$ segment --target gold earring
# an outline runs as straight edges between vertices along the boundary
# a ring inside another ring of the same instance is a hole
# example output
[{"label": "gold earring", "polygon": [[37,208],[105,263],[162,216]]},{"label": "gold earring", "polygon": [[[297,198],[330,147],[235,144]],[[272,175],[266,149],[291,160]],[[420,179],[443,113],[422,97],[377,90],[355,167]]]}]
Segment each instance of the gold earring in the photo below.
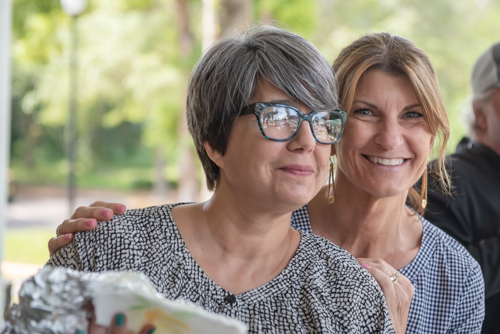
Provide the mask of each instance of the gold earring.
[{"label": "gold earring", "polygon": [[421,191],[421,200],[422,208],[425,209],[427,205],[427,176],[428,172],[427,167],[426,167],[422,176]]},{"label": "gold earring", "polygon": [[330,204],[334,203],[335,199],[334,177],[334,167],[333,162],[334,161],[330,160],[329,178],[328,185],[328,194],[327,199],[329,203]]}]

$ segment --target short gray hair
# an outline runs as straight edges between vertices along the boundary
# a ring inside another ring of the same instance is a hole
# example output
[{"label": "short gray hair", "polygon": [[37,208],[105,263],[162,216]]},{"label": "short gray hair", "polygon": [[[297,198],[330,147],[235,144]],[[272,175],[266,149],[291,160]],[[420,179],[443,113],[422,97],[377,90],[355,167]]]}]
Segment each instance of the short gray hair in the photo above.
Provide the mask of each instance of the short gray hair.
[{"label": "short gray hair", "polygon": [[334,73],[327,60],[310,42],[291,32],[273,26],[259,25],[251,28],[239,36],[220,40],[207,51],[194,69],[189,83],[186,108],[188,128],[193,137],[196,149],[206,175],[208,190],[215,190],[220,174],[219,168],[208,156],[204,146],[205,141],[220,153],[225,154],[229,133],[242,108],[251,100],[258,80],[262,79],[272,83],[292,98],[315,110],[334,108],[338,107],[337,85]]}]

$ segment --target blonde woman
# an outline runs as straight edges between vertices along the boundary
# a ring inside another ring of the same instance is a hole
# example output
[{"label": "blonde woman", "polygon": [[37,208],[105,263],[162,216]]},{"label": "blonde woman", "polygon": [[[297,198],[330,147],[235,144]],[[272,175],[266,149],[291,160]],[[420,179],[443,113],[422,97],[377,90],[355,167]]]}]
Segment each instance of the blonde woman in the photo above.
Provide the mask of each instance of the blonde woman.
[{"label": "blonde woman", "polygon": [[[372,271],[379,270],[388,274],[396,281],[398,273],[406,276],[415,288],[407,323],[407,333],[480,333],[484,314],[484,283],[479,265],[459,243],[421,217],[426,205],[426,167],[433,148],[437,146],[439,156],[436,170],[430,172],[436,173],[443,189],[447,189],[449,180],[444,164],[444,153],[450,130],[447,115],[439,90],[437,79],[429,58],[412,41],[386,33],[376,33],[358,39],[344,49],[333,64],[339,83],[339,99],[348,116],[343,137],[331,150],[338,160],[334,185],[335,199],[332,204],[325,200],[325,194],[334,190],[327,187],[306,206],[295,212],[292,218],[292,226],[323,236],[353,254],[363,266]],[[421,177],[425,186],[421,190],[415,185]]]}]

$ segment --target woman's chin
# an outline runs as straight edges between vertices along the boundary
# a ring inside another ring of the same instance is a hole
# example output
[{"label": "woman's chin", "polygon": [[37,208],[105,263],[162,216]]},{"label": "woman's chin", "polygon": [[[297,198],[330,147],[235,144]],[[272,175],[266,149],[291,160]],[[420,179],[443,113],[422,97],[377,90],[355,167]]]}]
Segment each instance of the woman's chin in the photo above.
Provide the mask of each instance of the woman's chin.
[{"label": "woman's chin", "polygon": [[408,189],[404,189],[397,187],[399,188],[379,188],[370,192],[373,196],[378,198],[383,199],[395,198],[403,195],[406,194],[406,193]]},{"label": "woman's chin", "polygon": [[313,199],[316,193],[311,192],[309,188],[305,191],[301,191],[298,189],[294,191],[282,192],[277,194],[275,200],[280,202],[287,206],[294,207],[294,211],[295,210],[303,206]]}]

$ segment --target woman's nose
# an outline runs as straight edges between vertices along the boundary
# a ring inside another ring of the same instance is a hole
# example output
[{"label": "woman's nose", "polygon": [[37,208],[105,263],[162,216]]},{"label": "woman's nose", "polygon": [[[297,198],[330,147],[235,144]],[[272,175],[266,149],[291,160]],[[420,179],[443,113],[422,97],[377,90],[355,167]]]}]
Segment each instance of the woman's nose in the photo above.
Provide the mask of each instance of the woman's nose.
[{"label": "woman's nose", "polygon": [[289,150],[298,150],[309,151],[313,150],[316,144],[310,125],[308,121],[303,121],[297,133],[294,137],[289,143]]},{"label": "woman's nose", "polygon": [[403,144],[404,140],[403,135],[403,129],[399,123],[395,120],[383,120],[379,125],[377,130],[377,134],[375,138],[375,142],[386,150],[390,151],[395,149]]}]

